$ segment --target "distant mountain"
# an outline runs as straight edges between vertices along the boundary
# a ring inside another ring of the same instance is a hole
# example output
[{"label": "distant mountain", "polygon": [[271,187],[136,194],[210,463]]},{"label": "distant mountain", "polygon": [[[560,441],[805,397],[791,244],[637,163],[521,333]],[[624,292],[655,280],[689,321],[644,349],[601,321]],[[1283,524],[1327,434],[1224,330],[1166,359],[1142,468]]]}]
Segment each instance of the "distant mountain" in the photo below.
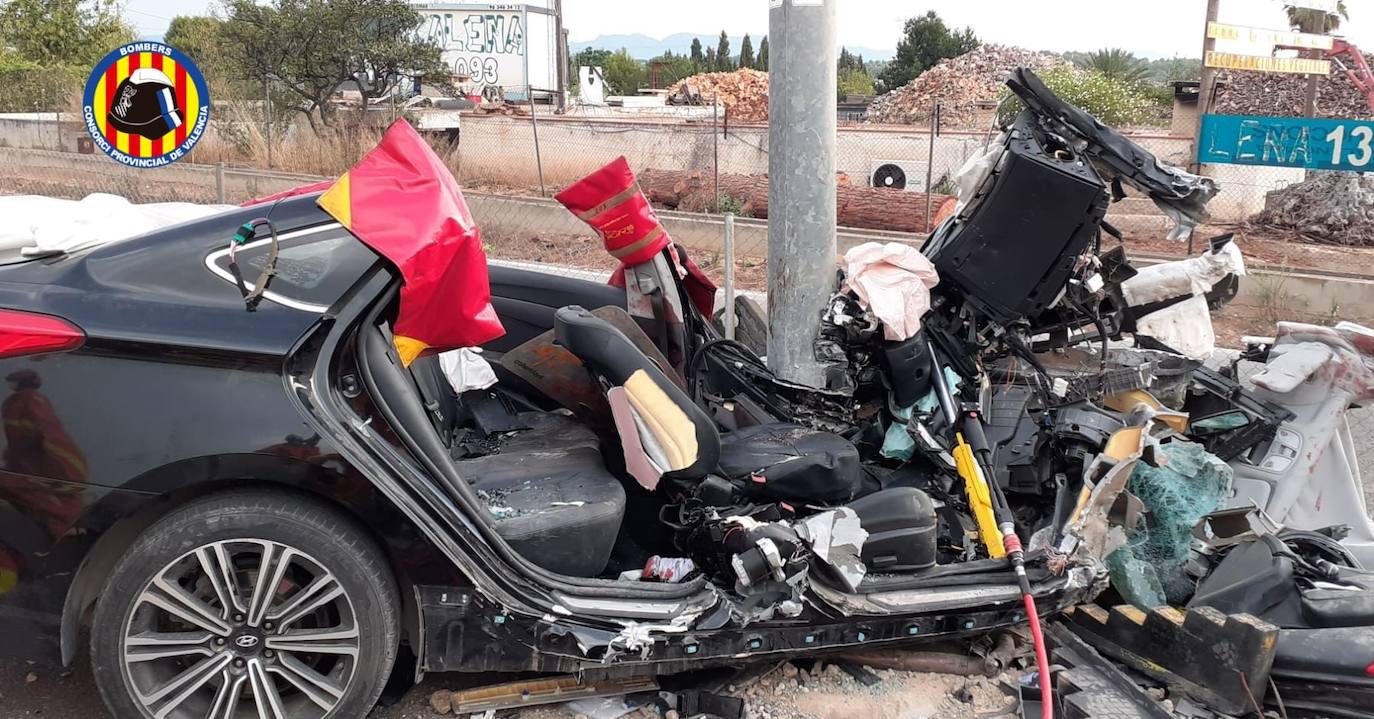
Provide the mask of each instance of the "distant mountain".
[{"label": "distant mountain", "polygon": [[[659,56],[670,50],[679,54],[688,54],[693,38],[700,39],[703,48],[715,48],[719,40],[719,34],[704,34],[676,33],[660,40],[643,34],[620,34],[602,35],[587,41],[573,41],[569,43],[571,54],[587,48],[598,48],[612,50],[626,49],[633,58],[644,60]],[[895,51],[856,47],[849,47],[850,52],[863,55],[866,60],[886,61],[892,59]],[[743,36],[730,36],[731,53],[738,54]],[[751,34],[751,39],[756,53],[763,34]]]}]

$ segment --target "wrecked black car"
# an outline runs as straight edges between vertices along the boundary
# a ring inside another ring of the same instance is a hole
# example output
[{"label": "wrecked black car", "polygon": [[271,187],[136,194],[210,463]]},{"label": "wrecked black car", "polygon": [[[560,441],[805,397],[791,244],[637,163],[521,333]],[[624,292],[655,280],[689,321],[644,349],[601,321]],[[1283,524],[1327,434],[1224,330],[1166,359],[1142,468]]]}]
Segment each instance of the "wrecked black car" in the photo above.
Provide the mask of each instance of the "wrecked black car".
[{"label": "wrecked black car", "polygon": [[[1222,461],[1265,451],[1288,414],[1183,355],[1178,344],[1203,341],[1158,316],[1206,308],[1206,291],[1129,287],[1135,275],[1103,219],[1107,203],[1128,184],[1189,224],[1201,220],[1214,184],[1171,168],[1053,95],[1023,70],[1011,82],[1025,109],[962,179],[961,206],[921,250],[941,277],[914,332],[893,340],[850,290],[838,293],[817,345],[833,369],[828,387],[802,388],[771,375],[758,347],[724,338],[692,286],[686,254],[672,244],[621,271],[618,288],[500,266],[490,267],[491,304],[506,332],[477,353],[412,354],[402,272],[321,194],[287,197],[94,248],[23,255],[0,267],[0,363],[9,382],[0,523],[0,616],[11,651],[79,654],[86,632],[101,693],[118,717],[348,717],[366,714],[392,673],[528,671],[635,677],[746,659],[952,637],[1018,625],[1091,599],[1109,584],[1109,556],[1124,545],[1145,509],[1126,487],[1140,462],[1157,462],[1159,434],[1185,432],[1183,414],[1220,418],[1194,437]],[[1231,275],[1226,240],[1183,275]],[[1117,349],[1107,343],[1142,326],[1161,326],[1151,347]]]}]

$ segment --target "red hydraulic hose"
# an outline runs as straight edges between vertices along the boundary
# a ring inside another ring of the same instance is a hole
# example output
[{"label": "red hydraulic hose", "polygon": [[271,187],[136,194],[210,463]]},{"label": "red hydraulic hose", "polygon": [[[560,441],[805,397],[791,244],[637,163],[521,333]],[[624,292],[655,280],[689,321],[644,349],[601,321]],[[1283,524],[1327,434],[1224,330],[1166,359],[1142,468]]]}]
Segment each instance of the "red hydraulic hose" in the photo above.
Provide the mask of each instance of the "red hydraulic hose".
[{"label": "red hydraulic hose", "polygon": [[1051,681],[1048,656],[1034,597],[1026,592],[1023,597],[1032,636],[1038,671],[1042,706],[1041,719],[1053,719],[1053,711]]},{"label": "red hydraulic hose", "polygon": [[1049,660],[1040,620],[1024,565],[1024,554],[1019,538],[1014,531],[1005,531],[1003,539],[1005,548],[1015,571],[1025,607],[1035,653],[1042,706],[1041,719],[1053,719],[1054,713]]}]

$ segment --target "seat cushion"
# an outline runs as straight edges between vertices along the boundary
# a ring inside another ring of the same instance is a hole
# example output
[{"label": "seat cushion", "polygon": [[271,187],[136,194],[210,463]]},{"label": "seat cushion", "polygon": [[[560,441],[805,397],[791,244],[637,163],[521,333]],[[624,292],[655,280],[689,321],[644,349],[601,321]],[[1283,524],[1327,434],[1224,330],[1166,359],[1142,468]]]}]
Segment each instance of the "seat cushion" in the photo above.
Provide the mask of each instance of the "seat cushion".
[{"label": "seat cushion", "polygon": [[460,474],[473,485],[491,513],[498,533],[522,556],[545,569],[570,576],[593,577],[603,573],[621,526],[627,498],[619,480],[606,470],[598,449],[586,446],[536,447],[537,435],[528,434],[518,447],[508,447],[499,453],[455,462]]},{"label": "seat cushion", "polygon": [[560,412],[522,412],[517,415],[517,422],[528,429],[507,433],[499,439],[497,452],[503,454],[588,448],[599,451],[600,441],[593,431],[568,414]]},{"label": "seat cushion", "polygon": [[[720,440],[714,421],[622,332],[608,321],[580,307],[565,307],[555,312],[555,335],[557,343],[576,356],[611,387],[624,390],[616,395],[623,400],[617,426],[623,435],[630,426],[635,427],[640,439],[639,445],[650,455],[649,459],[664,479],[697,481],[713,471],[717,463]],[[634,466],[637,458],[627,456],[627,465]],[[616,409],[617,401],[611,401],[612,409]]]},{"label": "seat cushion", "polygon": [[[1311,627],[1353,627],[1374,625],[1374,590],[1324,589],[1313,589],[1302,592],[1302,614]],[[1370,575],[1370,579],[1374,581],[1374,575]]]},{"label": "seat cushion", "polygon": [[862,473],[858,450],[850,441],[836,434],[817,431],[796,424],[778,423],[747,427],[722,435],[719,470],[747,496],[794,503],[831,505],[848,502],[862,493]]}]

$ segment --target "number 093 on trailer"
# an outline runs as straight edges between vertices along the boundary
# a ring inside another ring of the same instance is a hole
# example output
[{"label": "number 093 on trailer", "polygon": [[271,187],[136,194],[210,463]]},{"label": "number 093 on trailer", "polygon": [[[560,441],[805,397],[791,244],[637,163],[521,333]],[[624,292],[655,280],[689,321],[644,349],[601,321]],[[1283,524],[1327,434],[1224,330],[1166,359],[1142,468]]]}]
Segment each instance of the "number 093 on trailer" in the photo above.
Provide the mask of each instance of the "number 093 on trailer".
[{"label": "number 093 on trailer", "polygon": [[1198,163],[1221,163],[1360,172],[1374,171],[1374,122],[1334,119],[1221,115],[1204,115],[1199,141]]}]

